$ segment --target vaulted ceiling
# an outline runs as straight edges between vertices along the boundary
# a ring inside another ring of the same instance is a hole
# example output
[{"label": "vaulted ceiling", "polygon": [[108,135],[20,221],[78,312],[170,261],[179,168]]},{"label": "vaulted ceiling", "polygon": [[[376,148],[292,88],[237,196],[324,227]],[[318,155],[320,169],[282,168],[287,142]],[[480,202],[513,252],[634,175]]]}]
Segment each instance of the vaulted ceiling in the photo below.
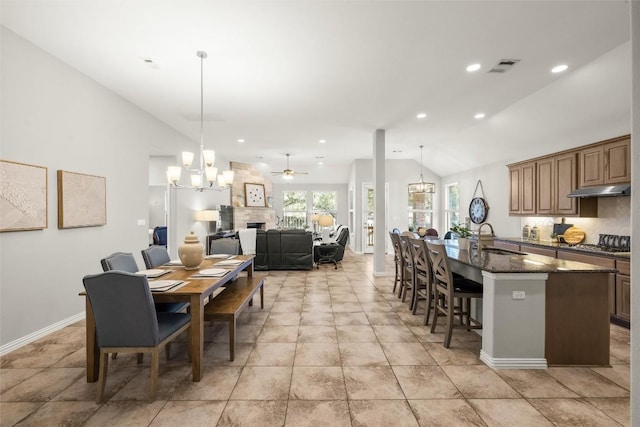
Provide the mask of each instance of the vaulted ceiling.
[{"label": "vaulted ceiling", "polygon": [[[419,159],[419,145],[424,144],[425,166],[442,176],[506,159],[551,152],[597,134],[599,122],[624,122],[631,101],[620,94],[629,94],[630,66],[628,60],[629,18],[627,1],[228,1],[72,0],[66,1],[2,0],[2,24],[194,140],[200,140],[200,63],[195,51],[203,50],[209,54],[204,63],[204,143],[228,160],[252,163],[266,171],[284,170],[288,152],[292,169],[311,173],[297,178],[298,182],[347,182],[350,163],[356,158],[371,158],[374,130],[386,128],[387,158]],[[512,69],[502,74],[488,71],[502,59],[519,59]],[[187,146],[150,146],[152,155],[175,154]],[[561,63],[570,66],[564,73],[552,74],[549,69]],[[471,74],[465,68],[474,62],[483,65]],[[567,133],[575,136],[575,141],[557,139]],[[482,111],[485,119],[473,118]],[[598,99],[598,105],[584,100]],[[427,118],[415,117],[423,111]]]}]

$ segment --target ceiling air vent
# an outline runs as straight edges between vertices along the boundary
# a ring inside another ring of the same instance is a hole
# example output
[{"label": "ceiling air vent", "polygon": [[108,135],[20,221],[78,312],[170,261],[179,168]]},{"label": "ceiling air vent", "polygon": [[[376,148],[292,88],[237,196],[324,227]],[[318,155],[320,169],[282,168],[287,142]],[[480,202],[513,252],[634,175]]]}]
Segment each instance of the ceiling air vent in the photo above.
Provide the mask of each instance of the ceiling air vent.
[{"label": "ceiling air vent", "polygon": [[515,65],[521,61],[518,59],[502,59],[487,72],[492,73],[503,73],[510,70]]}]

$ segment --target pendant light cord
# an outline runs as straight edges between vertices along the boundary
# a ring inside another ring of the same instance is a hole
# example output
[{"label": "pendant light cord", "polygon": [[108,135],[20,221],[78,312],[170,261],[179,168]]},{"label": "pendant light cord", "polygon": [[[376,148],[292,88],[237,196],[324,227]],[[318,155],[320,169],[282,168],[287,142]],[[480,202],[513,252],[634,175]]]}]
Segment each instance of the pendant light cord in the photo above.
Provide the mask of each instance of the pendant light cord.
[{"label": "pendant light cord", "polygon": [[423,168],[423,159],[422,155],[423,149],[423,145],[420,145],[421,154],[420,159],[420,183],[423,184],[424,182],[422,170]]}]

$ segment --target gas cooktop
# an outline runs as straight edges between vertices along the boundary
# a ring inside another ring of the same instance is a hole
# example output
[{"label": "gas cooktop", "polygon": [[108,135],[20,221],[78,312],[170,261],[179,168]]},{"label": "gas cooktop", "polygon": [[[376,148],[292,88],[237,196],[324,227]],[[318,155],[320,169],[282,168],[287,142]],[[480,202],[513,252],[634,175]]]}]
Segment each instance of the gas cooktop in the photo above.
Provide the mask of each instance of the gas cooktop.
[{"label": "gas cooktop", "polygon": [[600,234],[598,244],[585,244],[569,245],[569,247],[586,251],[595,252],[622,253],[629,253],[631,250],[631,243],[630,236],[623,236],[607,234]]},{"label": "gas cooktop", "polygon": [[621,253],[630,252],[630,248],[616,247],[610,247],[601,245],[591,244],[579,244],[575,245],[567,245],[568,247],[587,251],[596,252]]}]

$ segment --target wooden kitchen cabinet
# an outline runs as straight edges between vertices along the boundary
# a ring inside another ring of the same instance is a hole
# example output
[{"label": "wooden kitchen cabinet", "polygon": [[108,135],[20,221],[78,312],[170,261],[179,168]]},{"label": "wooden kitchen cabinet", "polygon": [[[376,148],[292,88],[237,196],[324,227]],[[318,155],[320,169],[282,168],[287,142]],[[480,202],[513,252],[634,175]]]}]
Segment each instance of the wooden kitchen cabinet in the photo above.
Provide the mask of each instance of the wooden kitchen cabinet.
[{"label": "wooden kitchen cabinet", "polygon": [[555,185],[555,160],[553,157],[549,157],[536,162],[536,185],[537,189],[536,196],[536,213],[540,215],[552,215],[555,211],[555,194],[556,190]]},{"label": "wooden kitchen cabinet", "polygon": [[578,151],[574,150],[540,158],[524,163],[509,165],[510,179],[510,215],[547,216],[576,216],[593,217],[597,216],[597,199],[579,199],[566,197],[577,188],[577,159]]},{"label": "wooden kitchen cabinet", "polygon": [[616,274],[615,295],[615,317],[627,322],[630,322],[631,318],[631,292],[630,269],[630,262],[628,261],[616,260],[616,266],[618,273]]},{"label": "wooden kitchen cabinet", "polygon": [[614,184],[631,182],[630,160],[630,136],[625,136],[602,142],[592,146],[587,147],[581,150],[579,155],[580,159],[579,168],[580,173],[579,188],[586,187]]},{"label": "wooden kitchen cabinet", "polygon": [[609,284],[609,304],[611,320],[616,323],[629,328],[630,316],[630,262],[623,260],[582,254],[558,250],[556,258],[589,263],[609,268],[617,268],[619,273],[610,275]]},{"label": "wooden kitchen cabinet", "polygon": [[522,215],[534,215],[536,212],[536,161],[509,166],[510,186],[510,207],[509,214]]}]

